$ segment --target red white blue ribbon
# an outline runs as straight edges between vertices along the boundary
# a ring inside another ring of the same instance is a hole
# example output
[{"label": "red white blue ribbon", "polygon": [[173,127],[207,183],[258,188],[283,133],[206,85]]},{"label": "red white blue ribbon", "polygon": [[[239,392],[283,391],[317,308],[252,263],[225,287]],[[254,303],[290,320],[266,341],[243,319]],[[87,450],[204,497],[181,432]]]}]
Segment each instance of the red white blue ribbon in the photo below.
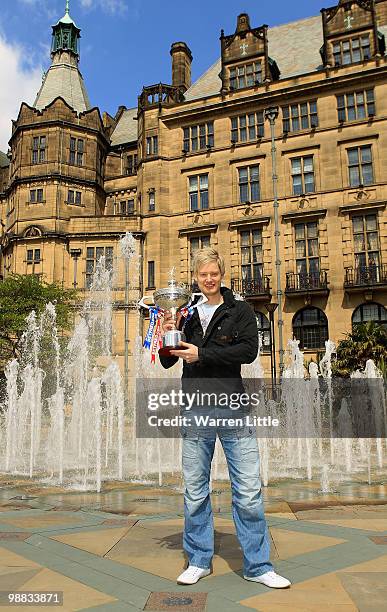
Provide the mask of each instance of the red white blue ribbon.
[{"label": "red white blue ribbon", "polygon": [[158,322],[159,324],[160,309],[156,307],[149,309],[150,317],[150,321],[147,333],[143,344],[144,348],[151,349],[152,339]]}]

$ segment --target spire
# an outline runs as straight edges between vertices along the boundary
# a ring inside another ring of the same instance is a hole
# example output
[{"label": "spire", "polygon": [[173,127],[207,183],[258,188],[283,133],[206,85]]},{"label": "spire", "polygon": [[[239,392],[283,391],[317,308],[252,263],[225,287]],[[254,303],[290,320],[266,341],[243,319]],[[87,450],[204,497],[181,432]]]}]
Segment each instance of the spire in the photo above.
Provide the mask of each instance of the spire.
[{"label": "spire", "polygon": [[66,0],[65,11],[65,15],[59,20],[58,24],[61,23],[70,23],[74,24],[74,27],[76,25],[71,17],[69,13],[69,0]]},{"label": "spire", "polygon": [[52,27],[51,66],[46,74],[40,90],[35,101],[34,106],[39,109],[43,109],[60,95],[76,112],[82,112],[90,108],[90,104],[83,80],[78,68],[80,30],[76,25],[69,12],[69,0],[65,0],[65,15]]}]

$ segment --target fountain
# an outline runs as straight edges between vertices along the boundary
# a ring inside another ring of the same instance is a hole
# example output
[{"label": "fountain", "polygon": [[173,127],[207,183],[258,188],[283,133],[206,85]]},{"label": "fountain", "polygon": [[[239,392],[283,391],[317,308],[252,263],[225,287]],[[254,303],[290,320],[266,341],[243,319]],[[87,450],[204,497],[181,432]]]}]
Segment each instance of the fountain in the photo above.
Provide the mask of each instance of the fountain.
[{"label": "fountain", "polygon": [[[181,439],[143,439],[136,437],[135,385],[126,399],[125,387],[117,360],[112,354],[112,289],[114,275],[102,256],[97,265],[88,296],[81,310],[72,335],[64,347],[57,330],[55,307],[50,303],[40,317],[31,312],[21,344],[21,358],[12,360],[6,367],[6,400],[0,411],[0,471],[14,477],[35,479],[42,483],[84,490],[101,490],[103,481],[111,480],[162,483],[168,482],[180,487],[181,457]],[[334,343],[327,340],[325,354],[319,364],[311,363],[306,370],[298,341],[290,340],[287,351],[287,366],[283,373],[281,388],[276,401],[260,385],[259,394],[264,413],[281,417],[282,429],[278,437],[259,437],[262,482],[266,487],[272,479],[321,479],[321,492],[330,492],[335,484],[345,478],[364,478],[371,483],[372,469],[381,472],[385,466],[386,408],[383,380],[374,363],[368,361],[364,372],[354,372],[352,376],[368,385],[368,397],[375,413],[375,421],[379,439],[353,439],[350,421],[350,407],[343,397],[337,415],[337,426],[343,437],[334,439],[323,433],[324,415],[328,415],[329,435],[334,427],[335,388],[333,384],[331,362],[335,349]],[[161,378],[179,379],[181,374],[181,363],[166,371],[158,363],[151,365],[139,335],[135,344],[134,379]],[[121,241],[120,250],[125,268],[125,304],[128,305],[129,271],[132,264],[137,265],[134,238],[127,233]],[[262,339],[255,363],[242,366],[243,377],[252,380],[265,380],[261,359]],[[227,477],[227,467],[218,442],[215,450],[213,476],[217,481]]]}]

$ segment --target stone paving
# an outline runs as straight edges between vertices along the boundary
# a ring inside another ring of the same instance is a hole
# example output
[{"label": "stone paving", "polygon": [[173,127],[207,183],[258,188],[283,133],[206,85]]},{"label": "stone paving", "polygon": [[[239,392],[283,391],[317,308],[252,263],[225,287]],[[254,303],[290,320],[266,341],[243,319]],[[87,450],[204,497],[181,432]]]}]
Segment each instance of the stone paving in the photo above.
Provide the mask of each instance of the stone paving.
[{"label": "stone paving", "polygon": [[[272,542],[272,560],[277,570],[293,581],[292,588],[278,591],[243,580],[241,555],[230,512],[231,497],[228,482],[214,482],[212,498],[215,517],[216,547],[212,575],[192,587],[177,586],[175,580],[186,562],[182,551],[183,499],[181,491],[171,482],[163,487],[119,482],[106,483],[101,493],[86,493],[45,486],[33,481],[0,477],[0,591],[63,591],[63,606],[33,606],[34,610],[125,612],[144,610],[176,610],[222,612],[257,610],[261,612],[319,612],[323,610],[342,612],[381,612],[387,608],[387,486],[378,475],[378,484],[369,485],[359,477],[357,481],[340,483],[335,493],[321,494],[319,482],[283,480],[272,483],[264,491],[265,506]],[[28,606],[0,605],[1,610],[25,611]]]}]

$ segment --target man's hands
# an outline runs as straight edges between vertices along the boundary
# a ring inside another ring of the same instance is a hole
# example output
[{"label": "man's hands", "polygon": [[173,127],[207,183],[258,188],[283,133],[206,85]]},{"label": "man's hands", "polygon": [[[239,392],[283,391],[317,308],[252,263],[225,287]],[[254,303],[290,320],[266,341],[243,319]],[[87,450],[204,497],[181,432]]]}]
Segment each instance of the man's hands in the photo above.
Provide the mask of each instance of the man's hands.
[{"label": "man's hands", "polygon": [[[199,360],[198,351],[198,347],[195,345],[181,341],[179,345],[183,348],[181,349],[170,350],[170,355],[180,357],[187,363],[194,363]],[[164,314],[162,325],[162,329],[164,334],[168,331],[178,328],[182,316],[179,312],[176,320],[172,318],[171,312],[167,311]]]},{"label": "man's hands", "polygon": [[189,364],[197,362],[199,359],[198,350],[198,346],[185,342],[181,341],[179,345],[183,347],[183,350],[176,349],[170,351],[171,356],[181,357],[185,362]]}]

